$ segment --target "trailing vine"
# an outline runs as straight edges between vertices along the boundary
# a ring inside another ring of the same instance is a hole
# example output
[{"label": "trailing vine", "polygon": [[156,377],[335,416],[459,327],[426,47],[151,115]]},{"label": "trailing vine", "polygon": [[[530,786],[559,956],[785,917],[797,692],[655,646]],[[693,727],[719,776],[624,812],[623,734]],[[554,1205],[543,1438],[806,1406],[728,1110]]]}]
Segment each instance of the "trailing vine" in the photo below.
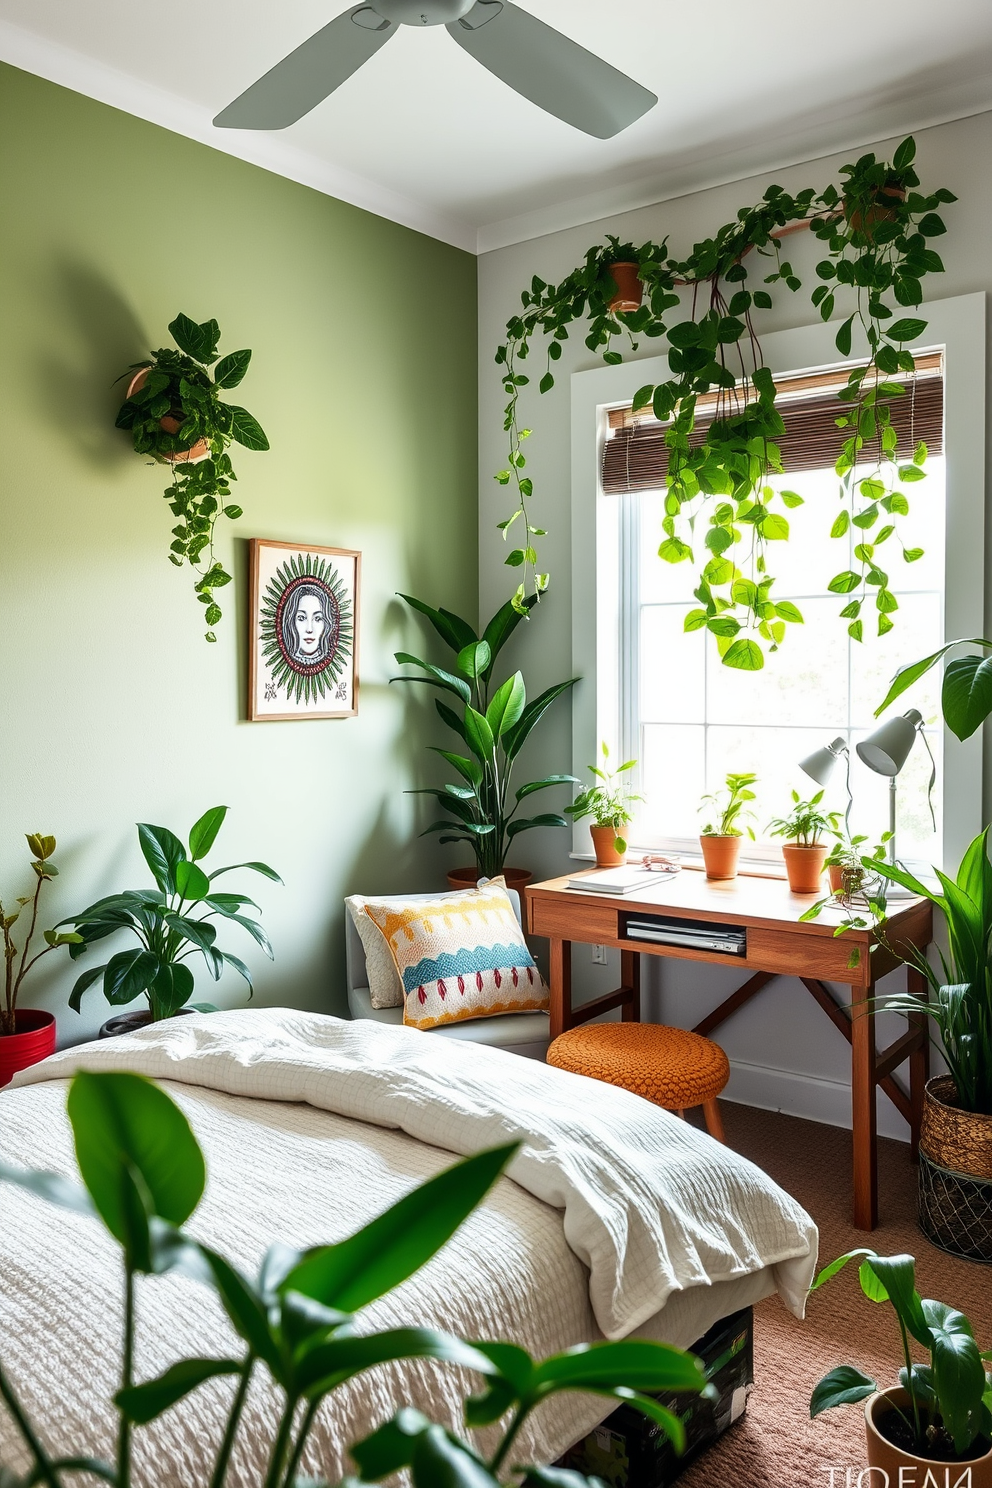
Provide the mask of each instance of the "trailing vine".
[{"label": "trailing vine", "polygon": [[168,557],[176,567],[188,563],[198,575],[194,588],[199,602],[205,606],[206,641],[215,642],[213,627],[223,616],[214,591],[232,581],[214,551],[215,527],[221,515],[236,521],[243,509],[229,501],[232,483],[237,478],[227,450],[233,441],[250,450],[267,450],[270,444],[261,426],[246,409],[223,401],[218,393],[239,386],[247,371],[253,353],[247,348],[219,357],[220,327],[215,319],[199,324],[181,313],[168,326],[179,349],[161,348],[150,359],[133,365],[124,376],[130,377],[127,394],[116,418],[116,426],[131,431],[134,450],[171,467],[171,483],[163,492],[177,521]]},{"label": "trailing vine", "polygon": [[[840,171],[841,185],[789,195],[776,185],[681,261],[669,256],[667,241],[635,246],[612,237],[588,250],[584,263],[556,286],[534,277],[496,355],[507,400],[504,427],[509,443],[508,465],[494,479],[516,489],[516,507],[498,528],[520,540],[504,561],[523,572],[513,602],[519,610],[530,591],[540,597],[550,580],[540,569],[536,540],[547,534],[530,520],[533,487],[522,446],[532,432],[519,421],[520,393],[532,380],[524,370],[538,332],[545,338],[547,363],[538,383],[542,395],[555,387],[554,369],[574,322],[587,321],[585,345],[614,365],[639,346],[639,338],[668,338],[669,380],[640,388],[633,401],[634,412],[649,408],[666,427],[669,457],[660,558],[698,564],[697,607],[686,616],[685,629],[709,629],[726,665],[752,671],[764,666],[764,646],[773,652],[802,616],[795,604],[774,598],[766,545],[789,538],[787,510],[803,504],[799,495],[772,483],[785,473],[778,441],[785,428],[771,371],[764,366],[753,314],[773,306],[771,288],[750,288],[750,262],[773,259],[761,283],[798,292],[803,285],[780,248],[782,238],[806,225],[825,247],[810,299],[824,321],[831,321],[844,290],[853,291],[854,308],[836,331],[838,353],[851,356],[855,324],[862,328],[869,350],[868,361],[853,367],[839,397],[851,407],[839,422],[839,511],[830,529],[833,539],[845,538],[853,525],[863,535],[853,550],[856,569],[844,566],[828,587],[846,600],[840,612],[854,640],[864,638],[864,613],[873,595],[879,635],[891,630],[897,604],[878,550],[895,538],[907,563],[922,557],[922,549],[904,544],[899,521],[911,510],[905,487],[925,477],[926,446],[918,443],[910,461],[899,462],[890,408],[916,370],[908,345],[923,336],[927,322],[894,309],[920,305],[925,275],[944,271],[928,241],[946,231],[936,208],[957,198],[943,188],[925,196],[917,191],[914,140],[906,138],[888,163],[867,154]],[[644,302],[633,311],[613,307],[619,290],[611,265],[635,262]],[[715,392],[717,409],[701,440],[694,438],[698,398]],[[690,290],[690,315],[681,319],[682,293]]]}]

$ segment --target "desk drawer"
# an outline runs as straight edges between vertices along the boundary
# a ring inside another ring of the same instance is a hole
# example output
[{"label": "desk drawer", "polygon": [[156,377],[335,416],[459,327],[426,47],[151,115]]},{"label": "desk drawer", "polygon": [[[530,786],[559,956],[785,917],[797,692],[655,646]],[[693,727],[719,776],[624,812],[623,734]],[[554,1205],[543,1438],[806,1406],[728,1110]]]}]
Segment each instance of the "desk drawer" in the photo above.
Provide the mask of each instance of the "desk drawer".
[{"label": "desk drawer", "polygon": [[615,942],[618,936],[618,915],[615,907],[604,905],[535,898],[531,901],[529,923],[530,933],[551,938],[569,940],[592,944]]},{"label": "desk drawer", "polygon": [[[747,946],[749,967],[779,974],[828,980],[864,987],[870,982],[870,956],[867,941],[855,935],[846,935],[838,938],[814,936],[808,933],[783,931],[749,927]],[[849,967],[850,954],[857,946],[861,951],[860,965]]]}]

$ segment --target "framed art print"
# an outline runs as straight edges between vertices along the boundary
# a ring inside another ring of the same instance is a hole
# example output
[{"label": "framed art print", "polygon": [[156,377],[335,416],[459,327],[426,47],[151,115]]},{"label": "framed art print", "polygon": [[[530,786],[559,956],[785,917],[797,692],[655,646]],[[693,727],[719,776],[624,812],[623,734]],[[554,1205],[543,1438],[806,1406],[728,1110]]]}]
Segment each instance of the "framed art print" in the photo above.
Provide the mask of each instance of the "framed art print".
[{"label": "framed art print", "polygon": [[357,641],[361,554],[357,551],[252,538],[250,545],[251,564],[249,714],[250,721],[342,718],[356,715],[358,707]]}]

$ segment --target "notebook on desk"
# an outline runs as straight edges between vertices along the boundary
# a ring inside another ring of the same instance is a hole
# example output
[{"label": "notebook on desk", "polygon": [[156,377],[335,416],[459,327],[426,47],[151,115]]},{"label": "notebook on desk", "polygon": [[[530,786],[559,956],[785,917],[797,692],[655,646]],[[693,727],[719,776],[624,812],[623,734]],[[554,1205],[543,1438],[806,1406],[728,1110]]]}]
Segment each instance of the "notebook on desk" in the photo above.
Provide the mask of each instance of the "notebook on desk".
[{"label": "notebook on desk", "polygon": [[575,876],[569,880],[567,887],[576,891],[609,895],[624,895],[640,889],[656,888],[675,877],[678,870],[666,873],[638,866],[623,867]]}]

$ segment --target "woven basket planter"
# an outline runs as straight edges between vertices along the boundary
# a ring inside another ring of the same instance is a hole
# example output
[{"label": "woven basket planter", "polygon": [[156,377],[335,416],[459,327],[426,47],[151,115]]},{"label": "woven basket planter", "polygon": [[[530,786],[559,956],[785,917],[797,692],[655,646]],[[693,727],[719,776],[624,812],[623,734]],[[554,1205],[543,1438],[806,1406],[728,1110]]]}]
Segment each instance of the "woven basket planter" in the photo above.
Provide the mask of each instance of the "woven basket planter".
[{"label": "woven basket planter", "polygon": [[967,1112],[957,1106],[954,1082],[948,1075],[931,1078],[926,1089],[920,1142],[919,1217],[921,1229],[930,1241],[948,1253],[992,1264],[992,1116]]}]

